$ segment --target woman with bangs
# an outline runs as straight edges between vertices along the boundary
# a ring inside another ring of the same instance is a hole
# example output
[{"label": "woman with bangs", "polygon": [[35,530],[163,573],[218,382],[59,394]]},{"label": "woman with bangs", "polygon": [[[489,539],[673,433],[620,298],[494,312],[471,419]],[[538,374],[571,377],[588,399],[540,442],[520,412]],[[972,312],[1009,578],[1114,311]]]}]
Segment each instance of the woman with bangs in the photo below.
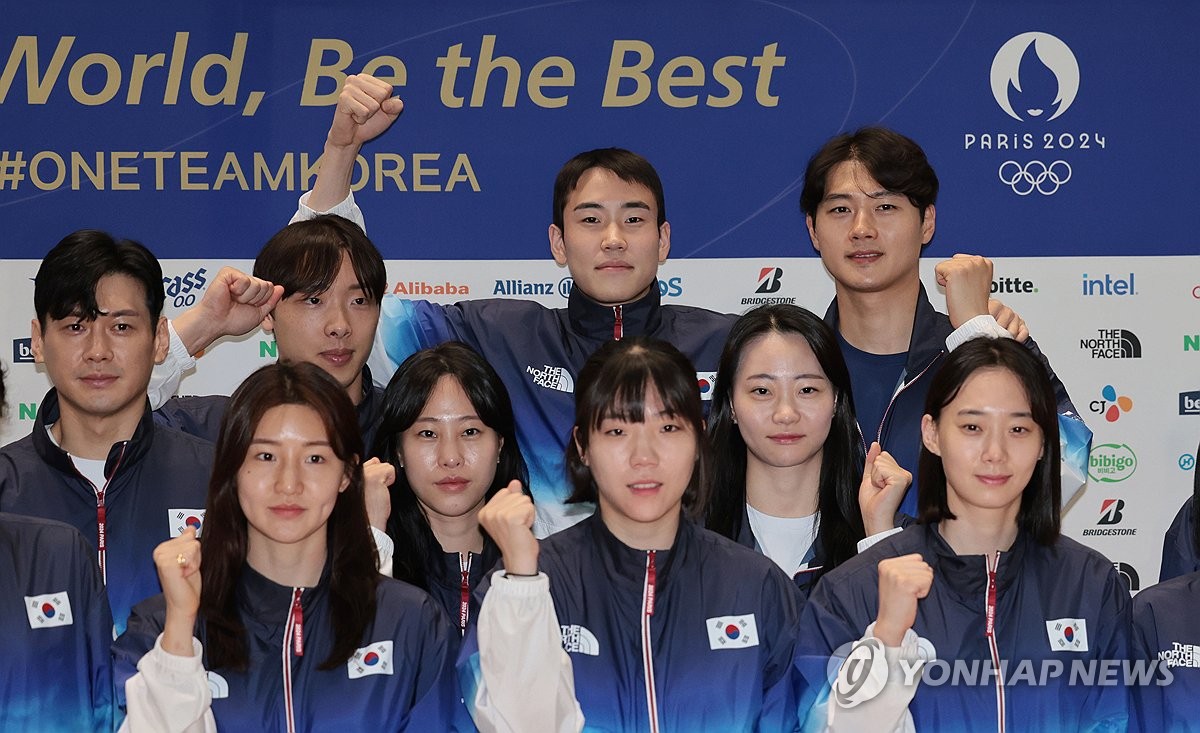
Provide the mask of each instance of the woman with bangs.
[{"label": "woman with bangs", "polygon": [[462,633],[479,608],[472,592],[501,557],[497,546],[479,524],[478,515],[485,502],[510,483],[517,492],[528,482],[526,466],[518,446],[510,397],[498,374],[485,359],[462,342],[449,342],[411,354],[400,366],[385,391],[380,425],[374,453],[396,468],[396,479],[391,485],[387,533],[394,543],[392,576],[430,592]]},{"label": "woman with bangs", "polygon": [[893,532],[896,512],[912,477],[874,442],[867,451],[857,427],[849,374],[834,332],[816,315],[795,305],[779,304],[752,309],[736,321],[723,348],[707,431],[713,456],[719,456],[713,472],[706,522],[708,528],[768,556],[790,576],[806,598],[819,578],[866,547]]},{"label": "woman with bangs", "polygon": [[1117,673],[1128,652],[1130,598],[1112,563],[1098,552],[1060,535],[1059,435],[1053,387],[1040,362],[1022,345],[1009,339],[973,339],[952,352],[934,377],[926,400],[919,465],[919,523],[874,545],[828,574],[812,593],[802,615],[797,658],[808,728],[855,731],[1036,731],[1041,732],[1125,730],[1128,714],[1127,689]]},{"label": "woman with bangs", "polygon": [[458,639],[431,598],[414,587],[379,575],[363,500],[362,447],[352,403],[333,377],[310,363],[265,366],[247,378],[232,396],[218,439],[201,544],[192,528],[158,546],[153,557],[164,592],[136,606],[125,633],[114,644],[116,679],[128,713],[123,728],[130,731],[299,730],[353,729],[370,719],[374,730],[453,730],[465,722],[452,671]]},{"label": "woman with bangs", "polygon": [[703,438],[704,425],[693,365],[670,344],[635,337],[606,343],[587,361],[576,381],[576,418],[566,458],[577,502],[597,502],[595,515],[538,543],[531,531],[535,510],[526,496],[503,489],[480,512],[480,522],[501,548],[504,569],[492,574],[475,632],[469,633],[460,668],[466,700],[481,730],[531,731],[606,730],[640,731],[695,730],[789,731],[797,724],[790,670],[798,615],[798,594],[788,578],[768,559],[698,525],[708,464]]}]

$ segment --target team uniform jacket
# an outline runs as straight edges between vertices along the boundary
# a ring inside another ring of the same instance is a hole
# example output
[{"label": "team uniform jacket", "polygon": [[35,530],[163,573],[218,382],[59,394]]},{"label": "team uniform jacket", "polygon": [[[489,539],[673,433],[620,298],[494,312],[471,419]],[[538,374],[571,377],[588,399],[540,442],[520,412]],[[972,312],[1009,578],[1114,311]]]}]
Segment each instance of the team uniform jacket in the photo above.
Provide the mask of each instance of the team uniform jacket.
[{"label": "team uniform jacket", "polygon": [[[682,519],[673,548],[654,552],[633,550],[615,538],[597,515],[541,542],[539,567],[549,579],[549,594],[560,628],[562,645],[510,660],[517,672],[539,664],[553,668],[562,648],[569,654],[576,694],[589,731],[793,731],[797,723],[794,690],[790,673],[798,613],[798,595],[784,573],[769,559]],[[481,662],[474,627],[468,634],[459,668],[467,701],[478,700]],[[517,698],[516,706],[543,690],[491,689],[493,697]],[[539,636],[539,629],[516,629],[519,643]]]},{"label": "team uniform jacket", "polygon": [[[1136,685],[1133,691],[1139,731],[1167,731],[1174,733],[1200,731],[1200,715],[1197,711],[1197,702],[1200,698],[1200,630],[1196,623],[1196,609],[1200,601],[1200,573],[1194,572],[1162,582],[1140,592],[1133,599],[1133,624],[1132,645],[1134,659],[1155,661],[1171,670],[1169,684]],[[1161,671],[1155,677],[1156,682],[1167,682]]]},{"label": "team uniform jacket", "polygon": [[[1163,581],[1200,570],[1200,554],[1197,550],[1194,531],[1196,521],[1194,511],[1195,496],[1200,494],[1200,469],[1196,469],[1194,476],[1194,486],[1193,497],[1189,497],[1180,509],[1165,536],[1159,581]],[[1196,455],[1200,455],[1199,447]]]},{"label": "team uniform jacket", "polygon": [[112,635],[112,619],[94,554],[77,531],[59,522],[0,513],[0,626],[4,633],[0,661],[0,731],[43,731],[47,733],[66,733],[111,731],[113,723],[112,676],[109,651]]},{"label": "team uniform jacket", "polygon": [[[922,285],[918,296],[911,339],[903,375],[879,426],[859,426],[866,445],[875,440],[895,458],[899,465],[912,472],[913,480],[899,508],[900,513],[914,518],[917,514],[917,467],[921,444],[920,426],[930,385],[947,352],[946,339],[954,330],[947,315],[934,310]],[[1065,388],[1031,337],[1024,343],[1040,360],[1054,384],[1059,413],[1060,439],[1064,469],[1072,473],[1081,488],[1087,475],[1087,461],[1092,434],[1080,418]],[[831,303],[823,319],[836,333],[839,323],[839,312],[836,299]],[[1064,480],[1064,504],[1071,498]]]},{"label": "team uniform jacket", "polygon": [[[529,470],[530,488],[538,512],[534,532],[541,538],[577,522],[592,511],[591,505],[565,505],[571,490],[566,479],[564,454],[574,417],[574,381],[587,358],[608,339],[645,336],[670,342],[693,362],[699,377],[714,375],[728,331],[736,317],[690,306],[662,305],[657,287],[651,287],[648,294],[634,303],[610,307],[597,304],[573,288],[566,308],[551,309],[531,301],[512,299],[471,300],[449,305],[385,296],[370,362],[377,377],[386,383],[402,361],[416,351],[451,340],[464,341],[484,357],[500,375],[511,397],[518,441]],[[351,196],[325,213],[343,216],[366,229],[363,215]],[[318,213],[306,206],[304,197],[292,221],[314,217]],[[711,387],[701,390],[706,398]]]},{"label": "team uniform jacket", "polygon": [[53,443],[45,428],[59,419],[58,393],[52,388],[43,399],[30,435],[0,449],[0,510],[62,521],[78,529],[91,544],[106,583],[110,605],[119,634],[134,603],[161,591],[151,553],[159,543],[180,534],[189,526],[201,527],[213,455],[211,443],[154,423],[148,405],[132,438],[112,445],[105,468],[106,486],[95,487],[77,470],[66,452]]},{"label": "team uniform jacket", "polygon": [[[217,730],[228,731],[403,731],[453,731],[471,725],[459,697],[453,667],[459,640],[427,593],[399,581],[382,577],[376,591],[377,611],[362,640],[362,646],[350,661],[328,670],[317,669],[330,652],[333,640],[328,580],[329,566],[315,588],[293,588],[277,585],[245,565],[239,583],[236,600],[248,641],[249,663],[246,671],[219,669],[206,672],[196,664],[181,687],[184,698],[202,699],[205,689],[212,690],[211,714]],[[145,688],[168,676],[156,663],[178,661],[155,644],[165,621],[165,602],[161,594],[136,606],[127,630],[113,645],[114,671],[122,703],[128,690],[128,723],[144,720],[155,710],[184,728],[196,713],[195,706],[178,705],[178,697],[155,708]],[[201,645],[205,642],[205,625],[198,621],[195,633]],[[143,654],[149,657],[139,666],[140,676],[132,677]],[[302,640],[302,654],[297,654],[297,637]]]},{"label": "team uniform jacket", "polygon": [[500,552],[494,543],[485,536],[482,553],[469,553],[465,563],[458,552],[440,553],[434,557],[434,567],[430,567],[426,577],[430,594],[447,615],[448,621],[462,632],[467,629],[469,621],[477,616],[480,600],[474,592],[488,572],[494,569],[500,558]]},{"label": "team uniform jacket", "polygon": [[[814,540],[813,544],[805,554],[801,562],[807,566],[799,571],[791,578],[802,596],[805,600],[810,594],[818,578],[817,573],[824,564],[823,558],[819,553],[818,543]],[[761,549],[752,529],[745,508],[743,514],[737,538],[737,543],[761,553]]]},{"label": "team uniform jacket", "polygon": [[[912,631],[932,644],[938,663],[930,666],[908,706],[917,730],[962,733],[992,730],[1049,733],[1090,730],[1093,723],[1110,722],[1116,727],[1097,730],[1123,730],[1128,713],[1127,687],[1079,684],[1068,685],[1073,665],[1096,660],[1127,660],[1130,599],[1112,564],[1100,554],[1063,536],[1051,547],[1040,546],[1021,531],[1011,549],[991,556],[955,554],[933,525],[914,525],[866,550],[829,573],[816,587],[801,615],[797,660],[801,681],[802,708],[812,711],[806,729],[824,725],[823,709],[810,707],[827,695],[830,657],[842,646],[860,639],[878,614],[878,561],[917,552],[933,568],[933,582],[928,596],[920,600]],[[975,679],[977,684],[949,684],[957,664],[962,679]],[[1005,675],[987,675],[987,669],[1005,668]],[[1060,677],[1048,670],[1061,663]],[[995,620],[989,636],[988,617]]]},{"label": "team uniform jacket", "polygon": [[[154,411],[155,421],[159,424],[174,428],[190,435],[198,436],[215,444],[230,397],[223,395],[172,397]],[[359,427],[362,433],[366,450],[370,451],[382,414],[383,389],[373,383],[370,369],[364,364],[362,375],[363,397],[356,407]],[[168,378],[174,380],[193,365],[195,360],[178,360],[175,356],[177,349],[172,349],[170,360],[161,369],[155,368],[159,379]]]}]

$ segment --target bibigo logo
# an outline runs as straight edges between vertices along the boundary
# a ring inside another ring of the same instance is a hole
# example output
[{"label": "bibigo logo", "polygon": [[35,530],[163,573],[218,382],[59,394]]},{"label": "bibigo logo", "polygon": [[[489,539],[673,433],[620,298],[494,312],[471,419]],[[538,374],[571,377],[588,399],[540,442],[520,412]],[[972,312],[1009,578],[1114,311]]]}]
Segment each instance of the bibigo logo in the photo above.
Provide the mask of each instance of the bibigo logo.
[{"label": "bibigo logo", "polygon": [[1126,480],[1133,474],[1137,466],[1137,458],[1132,449],[1126,444],[1104,444],[1097,446],[1093,446],[1089,459],[1089,468],[1088,473],[1091,480],[1104,483],[1114,483]]},{"label": "bibigo logo", "polygon": [[[992,93],[1001,109],[1016,120],[1023,121],[1044,117],[1048,121],[1059,117],[1071,106],[1078,92],[1080,81],[1080,70],[1073,52],[1061,39],[1047,33],[1032,31],[1017,35],[1005,43],[997,52],[993,60],[990,75]],[[1044,68],[1052,74],[1057,84],[1053,98],[1029,80],[1035,70],[1040,71]],[[1024,85],[1021,72],[1023,67],[1026,71]]]}]

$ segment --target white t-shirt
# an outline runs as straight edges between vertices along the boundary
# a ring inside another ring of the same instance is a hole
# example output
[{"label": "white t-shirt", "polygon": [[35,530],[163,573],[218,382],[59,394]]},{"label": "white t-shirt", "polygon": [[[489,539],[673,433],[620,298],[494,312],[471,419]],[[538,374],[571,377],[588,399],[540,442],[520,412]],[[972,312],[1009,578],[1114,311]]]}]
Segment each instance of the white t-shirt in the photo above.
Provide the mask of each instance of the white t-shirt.
[{"label": "white t-shirt", "polygon": [[814,543],[817,530],[818,515],[814,514],[802,517],[776,517],[760,512],[747,503],[747,512],[750,525],[762,553],[778,564],[791,578],[799,571],[807,568],[804,558]]}]

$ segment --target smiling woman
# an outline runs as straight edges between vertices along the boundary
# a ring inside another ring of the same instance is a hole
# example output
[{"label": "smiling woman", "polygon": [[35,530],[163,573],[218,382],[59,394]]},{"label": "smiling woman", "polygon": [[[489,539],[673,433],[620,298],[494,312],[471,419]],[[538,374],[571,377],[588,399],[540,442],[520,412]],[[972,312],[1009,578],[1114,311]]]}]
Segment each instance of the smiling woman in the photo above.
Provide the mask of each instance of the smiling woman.
[{"label": "smiling woman", "polygon": [[[153,554],[164,593],[136,606],[127,631],[113,644],[119,686],[127,705],[128,731],[241,729],[265,726],[265,730],[330,729],[371,718],[384,730],[450,730],[461,709],[451,673],[456,640],[432,599],[410,586],[378,575],[364,506],[361,446],[354,409],[344,390],[327,373],[310,363],[269,365],[250,376],[234,394],[221,427],[201,545],[193,529],[160,545]],[[279,690],[272,699],[254,691]],[[210,701],[210,684],[219,691]]]},{"label": "smiling woman", "polygon": [[796,717],[790,670],[798,612],[797,590],[770,559],[697,526],[707,465],[701,406],[693,367],[673,345],[636,337],[606,343],[587,361],[576,382],[576,416],[567,461],[575,491],[571,501],[597,501],[597,514],[539,544],[530,531],[535,512],[527,497],[502,489],[481,512],[480,521],[501,548],[505,570],[493,574],[475,631],[469,631],[460,670],[465,696],[480,727],[486,730],[577,730],[585,715],[589,727],[608,730],[794,730]]}]

